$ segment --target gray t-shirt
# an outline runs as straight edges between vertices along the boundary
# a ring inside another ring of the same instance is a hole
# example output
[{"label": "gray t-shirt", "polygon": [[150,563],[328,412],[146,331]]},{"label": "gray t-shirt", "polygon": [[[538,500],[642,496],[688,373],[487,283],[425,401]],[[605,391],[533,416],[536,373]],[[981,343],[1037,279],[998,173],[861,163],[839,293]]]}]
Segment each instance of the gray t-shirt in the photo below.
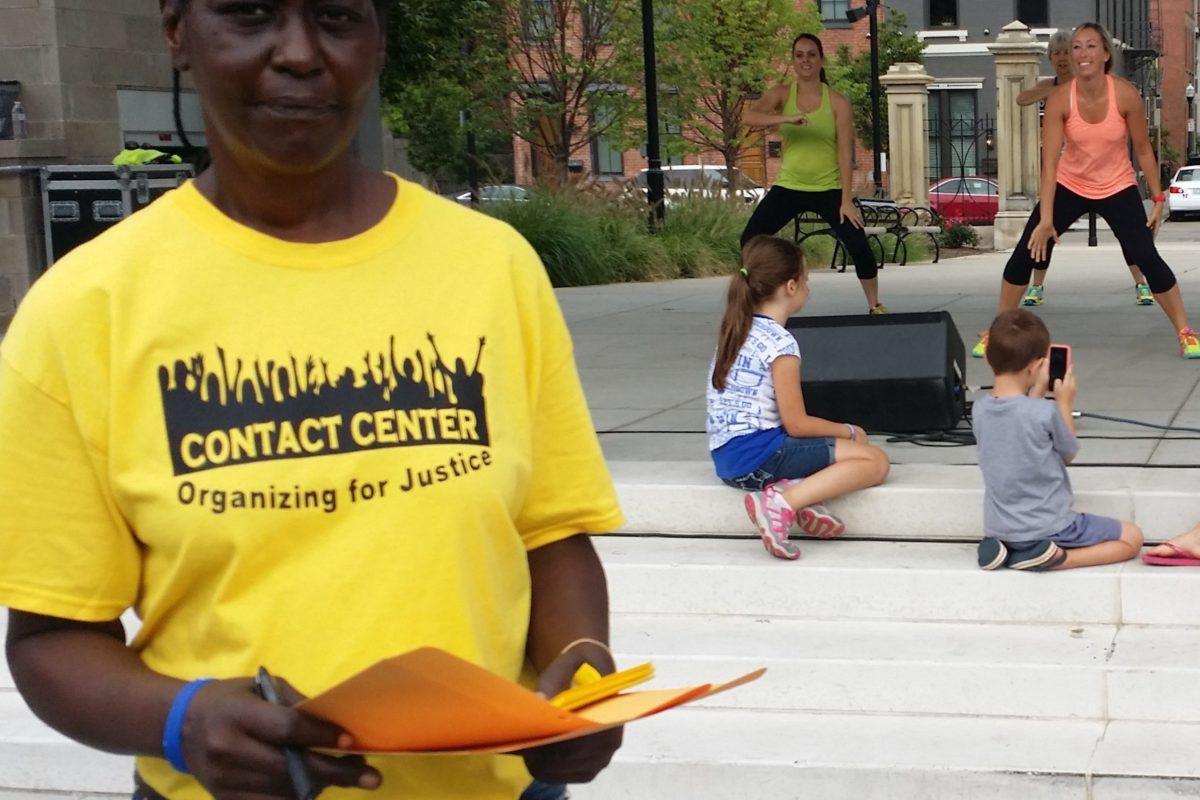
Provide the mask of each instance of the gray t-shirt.
[{"label": "gray t-shirt", "polygon": [[1064,460],[1073,457],[1078,450],[1078,442],[1053,401],[1022,396],[995,397],[987,396],[975,402],[973,409],[973,428],[978,444],[978,457],[985,484],[984,525],[986,535],[1009,541],[1023,542],[1047,538],[1067,528],[1073,520],[1073,495]]}]

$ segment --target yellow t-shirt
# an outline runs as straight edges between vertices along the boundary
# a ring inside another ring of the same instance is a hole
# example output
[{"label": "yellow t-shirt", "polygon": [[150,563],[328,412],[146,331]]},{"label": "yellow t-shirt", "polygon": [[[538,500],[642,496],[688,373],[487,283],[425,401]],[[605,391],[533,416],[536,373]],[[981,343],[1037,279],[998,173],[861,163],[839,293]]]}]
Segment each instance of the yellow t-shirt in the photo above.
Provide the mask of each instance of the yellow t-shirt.
[{"label": "yellow t-shirt", "polygon": [[[64,258],[31,288],[0,351],[0,604],[34,613],[86,621],[111,620],[132,606],[143,622],[132,646],[151,669],[180,678],[246,676],[262,664],[307,694],[315,694],[382,658],[425,645],[439,646],[514,680],[522,674],[530,600],[527,551],[581,532],[608,532],[622,520],[582,394],[567,330],[537,254],[511,228],[398,180],[397,200],[383,221],[357,237],[324,244],[285,243],[230,221],[188,183]],[[375,797],[514,799],[529,779],[519,757],[379,757],[385,783]],[[140,758],[137,769],[152,787],[173,800],[205,798],[200,785],[159,759]]]}]

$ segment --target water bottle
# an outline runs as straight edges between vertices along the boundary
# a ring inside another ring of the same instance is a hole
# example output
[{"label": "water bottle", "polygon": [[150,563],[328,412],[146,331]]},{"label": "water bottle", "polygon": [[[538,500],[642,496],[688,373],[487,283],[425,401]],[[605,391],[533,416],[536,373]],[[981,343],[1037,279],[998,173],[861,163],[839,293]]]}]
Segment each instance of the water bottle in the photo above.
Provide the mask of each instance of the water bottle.
[{"label": "water bottle", "polygon": [[27,117],[25,109],[20,101],[16,101],[13,105],[11,114],[13,137],[15,139],[24,139],[28,137]]}]

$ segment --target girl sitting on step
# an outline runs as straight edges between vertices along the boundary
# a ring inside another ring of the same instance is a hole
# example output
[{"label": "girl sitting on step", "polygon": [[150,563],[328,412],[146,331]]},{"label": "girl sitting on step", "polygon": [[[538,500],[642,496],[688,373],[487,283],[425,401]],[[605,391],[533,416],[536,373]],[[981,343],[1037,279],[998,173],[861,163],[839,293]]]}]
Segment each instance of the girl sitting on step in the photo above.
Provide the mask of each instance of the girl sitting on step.
[{"label": "girl sitting on step", "polygon": [[797,559],[801,551],[787,536],[794,522],[808,535],[831,539],[844,531],[844,524],[820,503],[883,482],[890,468],[886,453],[870,444],[862,427],[807,415],[801,385],[801,358],[797,342],[783,325],[806,303],[809,293],[806,269],[800,249],[788,240],[757,234],[743,248],[741,269],[731,278],[718,344],[710,369],[707,393],[707,430],[717,475],[728,485],[748,492],[744,505],[768,552],[779,558]]}]

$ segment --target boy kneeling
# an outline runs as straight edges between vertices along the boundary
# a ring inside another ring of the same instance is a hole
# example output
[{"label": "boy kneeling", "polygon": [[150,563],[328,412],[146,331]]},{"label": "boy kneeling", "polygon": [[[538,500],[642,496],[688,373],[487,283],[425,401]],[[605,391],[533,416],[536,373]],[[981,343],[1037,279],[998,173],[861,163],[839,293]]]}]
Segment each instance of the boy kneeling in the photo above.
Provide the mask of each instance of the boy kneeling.
[{"label": "boy kneeling", "polygon": [[[986,570],[1005,567],[1038,571],[1115,563],[1135,558],[1143,543],[1143,532],[1134,523],[1072,511],[1073,495],[1066,468],[1078,451],[1072,414],[1076,385],[1071,371],[1049,388],[1049,331],[1039,317],[1021,309],[1001,313],[991,324],[986,357],[995,374],[993,393],[977,401],[973,408],[973,428],[978,444],[978,457],[985,484],[984,535],[978,549],[979,566]],[[1055,401],[1048,401],[1045,394],[1052,389]]]}]

